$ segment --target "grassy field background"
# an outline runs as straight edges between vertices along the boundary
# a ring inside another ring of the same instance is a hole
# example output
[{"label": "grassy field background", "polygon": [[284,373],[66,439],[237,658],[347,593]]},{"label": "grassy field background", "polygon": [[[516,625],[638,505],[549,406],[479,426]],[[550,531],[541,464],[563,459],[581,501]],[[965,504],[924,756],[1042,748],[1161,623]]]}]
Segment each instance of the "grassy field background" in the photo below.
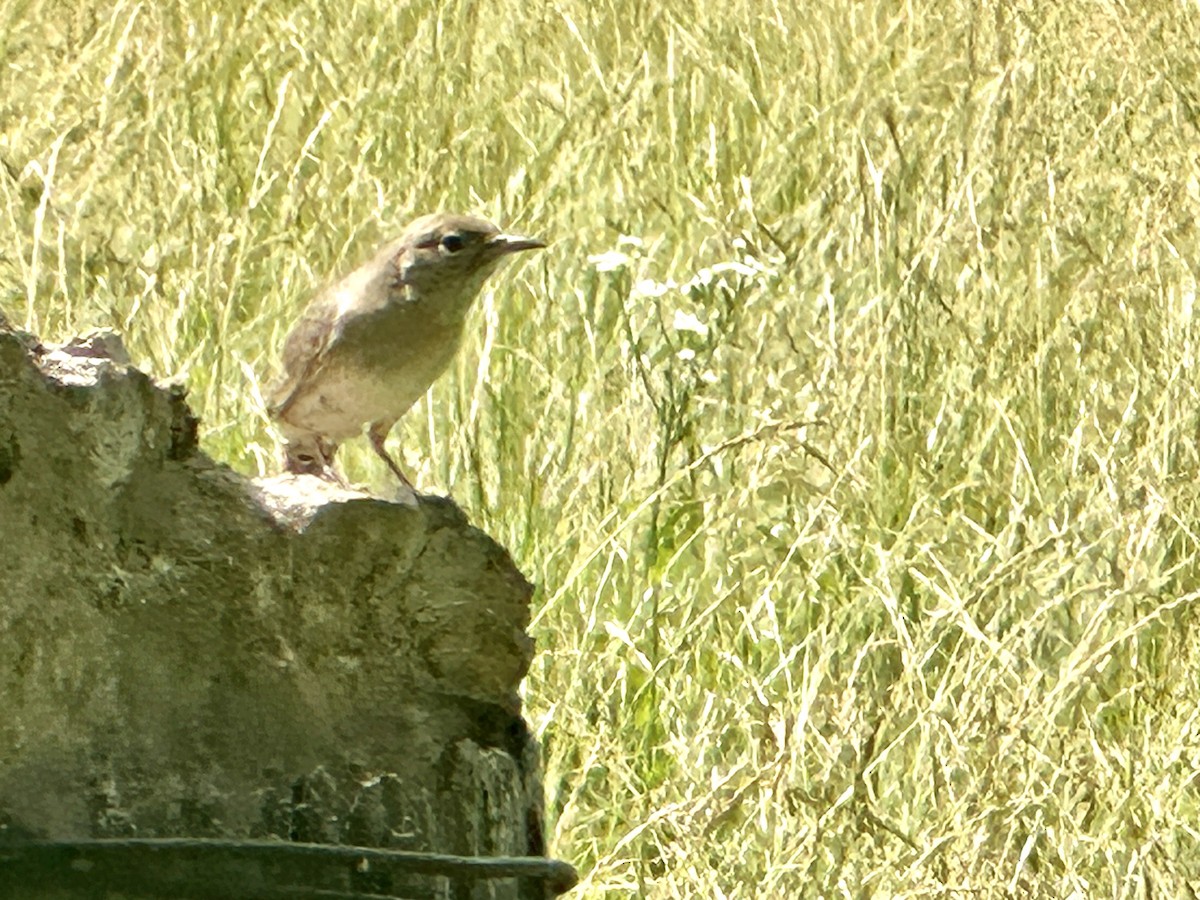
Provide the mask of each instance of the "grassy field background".
[{"label": "grassy field background", "polygon": [[[0,1],[0,308],[47,338],[102,324],[121,329],[139,366],[188,384],[210,453],[248,475],[274,468],[277,451],[260,399],[288,325],[314,289],[422,211],[471,210],[554,242],[501,274],[478,306],[461,362],[397,428],[397,445],[420,486],[449,491],[537,583],[537,657],[526,687],[529,716],[545,745],[553,853],[581,867],[580,897],[1195,897],[1200,891],[1200,576],[1196,282],[1200,171],[1200,7],[1194,2],[657,2],[232,3]],[[364,446],[346,450],[347,474],[383,489],[389,480]]]}]

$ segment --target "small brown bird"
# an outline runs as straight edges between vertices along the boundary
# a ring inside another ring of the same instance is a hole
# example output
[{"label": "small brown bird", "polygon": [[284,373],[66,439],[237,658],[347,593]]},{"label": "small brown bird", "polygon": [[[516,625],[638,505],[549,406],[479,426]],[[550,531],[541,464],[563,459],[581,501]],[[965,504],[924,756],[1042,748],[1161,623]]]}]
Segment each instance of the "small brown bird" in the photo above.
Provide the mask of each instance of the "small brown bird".
[{"label": "small brown bird", "polygon": [[460,344],[466,315],[486,278],[512,253],[545,247],[541,240],[503,233],[492,223],[466,215],[436,214],[417,219],[396,239],[382,247],[375,257],[318,295],[289,334],[283,352],[284,374],[271,399],[271,411],[285,437],[286,470],[335,478],[331,465],[340,442],[360,434],[366,424],[372,448],[406,486],[413,486],[383,446],[397,419],[425,394],[434,380],[448,367]]}]

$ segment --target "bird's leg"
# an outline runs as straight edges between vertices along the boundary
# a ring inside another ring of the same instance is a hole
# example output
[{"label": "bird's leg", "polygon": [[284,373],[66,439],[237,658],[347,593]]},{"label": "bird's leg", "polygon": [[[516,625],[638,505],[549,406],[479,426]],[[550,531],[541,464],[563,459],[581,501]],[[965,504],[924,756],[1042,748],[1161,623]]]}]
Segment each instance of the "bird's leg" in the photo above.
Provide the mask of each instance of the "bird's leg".
[{"label": "bird's leg", "polygon": [[339,447],[339,444],[324,437],[318,437],[318,446],[322,459],[322,465],[321,470],[318,474],[323,478],[331,481],[346,489],[351,489],[351,485],[337,472],[333,465],[334,457]]},{"label": "bird's leg", "polygon": [[286,471],[297,474],[307,474],[323,476],[328,467],[330,458],[324,443],[320,437],[315,435],[289,435],[286,439],[284,450]]},{"label": "bird's leg", "polygon": [[302,437],[293,435],[288,437],[285,447],[285,470],[290,473],[314,475],[324,480],[333,482],[343,487],[349,487],[333,467],[333,460],[338,448],[338,443],[318,435],[306,435]]},{"label": "bird's leg", "polygon": [[369,441],[374,451],[387,465],[406,487],[415,492],[414,486],[386,450],[385,445],[386,438],[396,420],[371,423],[368,432]]}]

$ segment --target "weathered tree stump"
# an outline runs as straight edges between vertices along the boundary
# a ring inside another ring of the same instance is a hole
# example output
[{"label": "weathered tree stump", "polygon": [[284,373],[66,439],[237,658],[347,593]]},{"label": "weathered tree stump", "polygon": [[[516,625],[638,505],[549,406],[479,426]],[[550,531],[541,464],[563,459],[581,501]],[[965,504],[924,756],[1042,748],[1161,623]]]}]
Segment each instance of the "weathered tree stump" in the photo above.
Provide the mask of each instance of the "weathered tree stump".
[{"label": "weathered tree stump", "polygon": [[[531,588],[504,550],[470,524],[450,500],[421,497],[414,507],[377,500],[302,476],[252,482],[213,462],[197,449],[196,423],[179,390],[161,388],[127,364],[118,339],[104,334],[54,348],[0,328],[0,896],[70,896],[53,879],[37,894],[32,857],[11,851],[34,840],[183,838],[349,845],[468,856],[543,856],[542,791],[537,746],[522,720],[517,688],[532,658],[526,629]],[[334,876],[306,874],[304,864],[283,865],[280,884],[344,892],[342,896],[544,897],[538,879],[510,877],[468,884],[448,876],[426,876],[426,888],[361,863]]]}]

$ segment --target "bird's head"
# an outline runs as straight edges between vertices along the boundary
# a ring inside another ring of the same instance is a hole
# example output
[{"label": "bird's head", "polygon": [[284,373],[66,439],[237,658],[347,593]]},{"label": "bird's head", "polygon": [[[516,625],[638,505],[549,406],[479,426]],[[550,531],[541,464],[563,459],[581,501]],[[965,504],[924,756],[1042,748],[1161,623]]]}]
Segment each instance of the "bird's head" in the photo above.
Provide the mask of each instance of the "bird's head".
[{"label": "bird's head", "polygon": [[545,247],[545,243],[537,239],[504,233],[491,222],[471,216],[440,213],[417,218],[393,245],[395,281],[394,286],[403,292],[406,298],[439,305],[447,315],[463,315],[486,279],[500,263],[514,253]]}]

